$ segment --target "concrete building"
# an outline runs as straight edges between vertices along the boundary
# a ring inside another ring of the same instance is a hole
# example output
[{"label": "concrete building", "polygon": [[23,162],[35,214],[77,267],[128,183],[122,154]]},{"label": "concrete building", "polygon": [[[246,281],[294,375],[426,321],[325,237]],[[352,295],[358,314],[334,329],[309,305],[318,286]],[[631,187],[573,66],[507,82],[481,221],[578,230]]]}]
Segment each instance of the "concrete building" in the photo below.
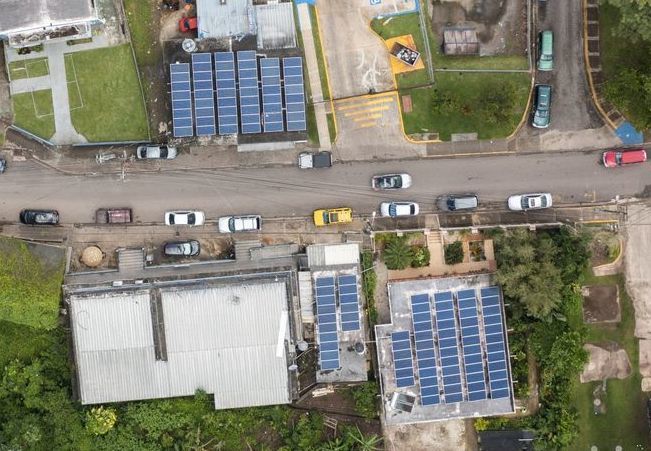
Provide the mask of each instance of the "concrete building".
[{"label": "concrete building", "polygon": [[91,26],[100,22],[98,18],[95,3],[91,0],[27,0],[23,1],[11,0],[0,0],[0,39],[6,40],[10,46],[15,48],[34,46],[49,41],[59,41],[91,37]]}]

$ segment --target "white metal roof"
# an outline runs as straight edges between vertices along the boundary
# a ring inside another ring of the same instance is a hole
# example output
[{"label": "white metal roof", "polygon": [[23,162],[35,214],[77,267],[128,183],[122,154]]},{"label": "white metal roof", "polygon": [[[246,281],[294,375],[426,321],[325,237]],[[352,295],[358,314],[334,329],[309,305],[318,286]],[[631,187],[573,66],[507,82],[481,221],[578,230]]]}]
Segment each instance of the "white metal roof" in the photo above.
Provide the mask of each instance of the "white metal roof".
[{"label": "white metal roof", "polygon": [[260,5],[255,6],[257,29],[257,47],[260,49],[276,49],[295,48],[297,44],[292,2],[283,3]]},{"label": "white metal roof", "polygon": [[89,21],[96,21],[97,17],[91,0],[0,0],[0,34],[21,32],[44,27],[57,26]]},{"label": "white metal roof", "polygon": [[255,21],[252,0],[229,0],[222,2],[219,0],[197,0],[198,35],[200,39],[209,38],[218,38],[250,34],[255,33]]},{"label": "white metal roof", "polygon": [[345,244],[321,244],[311,245],[307,247],[308,265],[311,268],[341,265],[357,265],[359,262],[359,256],[360,252],[358,243],[349,243]]},{"label": "white metal roof", "polygon": [[150,291],[80,296],[75,294],[69,298],[81,403],[86,404],[193,395],[198,388],[214,394],[216,409],[289,403],[288,367],[285,346],[290,337],[286,288],[284,282],[248,283],[242,285],[231,285],[216,287],[162,289],[160,295],[167,360],[156,360]]}]

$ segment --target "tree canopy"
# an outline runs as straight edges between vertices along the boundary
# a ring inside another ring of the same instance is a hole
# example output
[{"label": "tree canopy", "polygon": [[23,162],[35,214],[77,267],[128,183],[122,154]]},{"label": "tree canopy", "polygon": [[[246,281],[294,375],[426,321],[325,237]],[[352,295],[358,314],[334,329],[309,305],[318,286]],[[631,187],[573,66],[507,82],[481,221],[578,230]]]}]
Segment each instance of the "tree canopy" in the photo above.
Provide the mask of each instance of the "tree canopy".
[{"label": "tree canopy", "polygon": [[618,8],[620,13],[620,23],[616,30],[617,35],[626,38],[632,42],[637,42],[642,41],[651,42],[651,0],[607,0],[608,3]]}]

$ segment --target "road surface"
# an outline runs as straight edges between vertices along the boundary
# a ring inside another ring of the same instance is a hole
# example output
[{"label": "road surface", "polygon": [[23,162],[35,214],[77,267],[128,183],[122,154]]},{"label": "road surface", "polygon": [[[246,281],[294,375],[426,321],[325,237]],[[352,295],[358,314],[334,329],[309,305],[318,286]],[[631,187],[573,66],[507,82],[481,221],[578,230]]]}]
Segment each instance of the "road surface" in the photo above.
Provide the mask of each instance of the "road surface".
[{"label": "road surface", "polygon": [[[157,173],[127,173],[124,182],[116,175],[78,176],[64,175],[35,161],[15,162],[0,178],[0,221],[15,223],[22,208],[43,208],[58,209],[63,223],[93,222],[95,209],[102,207],[133,207],[136,222],[162,222],[165,209],[203,209],[211,220],[222,214],[259,213],[266,217],[308,216],[317,207],[351,206],[357,214],[370,214],[384,200],[397,199],[419,201],[423,212],[432,211],[436,197],[446,193],[478,193],[481,206],[500,209],[506,208],[506,196],[516,193],[547,191],[553,193],[555,204],[610,200],[616,196],[634,195],[651,189],[651,173],[646,165],[622,168],[606,169],[599,164],[599,153],[571,153],[559,154],[502,156],[467,159],[439,159],[341,164],[322,170],[300,170],[296,168],[279,168],[236,170],[172,171]],[[410,189],[399,192],[373,192],[368,185],[373,174],[408,171],[415,181]]]}]

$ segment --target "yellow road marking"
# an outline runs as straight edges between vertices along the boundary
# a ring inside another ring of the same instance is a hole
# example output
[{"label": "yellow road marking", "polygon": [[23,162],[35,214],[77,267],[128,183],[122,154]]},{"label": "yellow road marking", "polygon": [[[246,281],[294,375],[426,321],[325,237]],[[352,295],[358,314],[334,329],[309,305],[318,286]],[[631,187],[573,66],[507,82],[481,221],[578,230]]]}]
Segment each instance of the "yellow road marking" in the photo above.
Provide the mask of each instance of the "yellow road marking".
[{"label": "yellow road marking", "polygon": [[357,104],[338,106],[340,105],[336,105],[336,109],[339,111],[355,109],[361,108],[365,108],[370,106],[382,104],[389,104],[394,102],[394,99],[390,98],[386,98],[384,99],[380,99],[371,101],[361,102]]},{"label": "yellow road marking", "polygon": [[378,106],[380,107],[376,107],[365,109],[359,110],[345,113],[344,116],[347,117],[357,116],[380,111],[384,111],[389,110],[389,106]]},{"label": "yellow road marking", "polygon": [[353,117],[352,120],[356,122],[364,121],[368,121],[370,119],[378,119],[382,117],[382,114],[378,113],[373,113],[375,114],[368,114],[361,117]]},{"label": "yellow road marking", "polygon": [[367,128],[372,127],[377,125],[377,122],[373,121],[369,122],[360,123],[356,124],[357,128],[356,126],[357,129],[362,128]]}]

